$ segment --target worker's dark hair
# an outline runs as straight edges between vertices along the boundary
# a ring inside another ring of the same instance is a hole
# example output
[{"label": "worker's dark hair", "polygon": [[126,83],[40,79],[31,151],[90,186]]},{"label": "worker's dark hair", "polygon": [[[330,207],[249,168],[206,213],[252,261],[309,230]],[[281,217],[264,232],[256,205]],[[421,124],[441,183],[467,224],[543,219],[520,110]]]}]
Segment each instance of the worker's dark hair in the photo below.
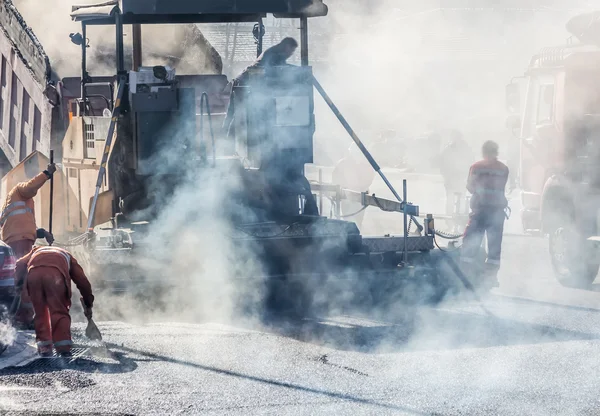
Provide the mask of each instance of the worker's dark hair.
[{"label": "worker's dark hair", "polygon": [[285,37],[287,38],[282,39],[280,43],[280,45],[287,45],[295,47],[298,47],[298,43],[294,38],[290,37]]},{"label": "worker's dark hair", "polygon": [[482,148],[482,153],[484,156],[493,157],[497,157],[499,152],[499,147],[497,143],[491,140],[487,140],[483,145]]}]

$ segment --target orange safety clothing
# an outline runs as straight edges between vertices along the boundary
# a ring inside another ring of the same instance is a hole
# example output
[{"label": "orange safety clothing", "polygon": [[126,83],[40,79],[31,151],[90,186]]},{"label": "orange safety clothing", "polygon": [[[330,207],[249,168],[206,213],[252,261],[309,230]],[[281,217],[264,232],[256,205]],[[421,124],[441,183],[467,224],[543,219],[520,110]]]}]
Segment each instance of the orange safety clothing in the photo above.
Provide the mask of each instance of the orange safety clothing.
[{"label": "orange safety clothing", "polygon": [[48,176],[42,172],[29,181],[20,183],[10,190],[7,196],[0,215],[0,237],[5,243],[9,244],[14,241],[23,240],[28,240],[35,241],[37,237],[37,229],[35,220],[34,205],[33,198],[48,179]]},{"label": "orange safety clothing", "polygon": [[497,270],[500,266],[502,241],[505,215],[504,211],[508,204],[505,194],[505,190],[509,174],[509,169],[505,164],[494,158],[480,160],[471,166],[467,183],[467,190],[472,193],[471,202],[471,212],[469,222],[464,233],[461,260],[467,263],[474,262],[482,242],[483,237],[487,234],[487,243],[488,247],[486,264]]},{"label": "orange safety clothing", "polygon": [[[21,290],[21,297],[20,306],[15,316],[16,321],[21,324],[30,324],[34,317],[34,311],[33,306],[25,284]],[[8,243],[13,251],[17,260],[30,252],[34,244],[34,240],[19,240]],[[15,285],[18,283],[15,280]]]},{"label": "orange safety clothing", "polygon": [[58,269],[51,267],[37,267],[30,272],[27,277],[27,289],[31,295],[35,313],[35,328],[38,350],[42,353],[54,346],[58,352],[70,351],[72,343],[71,336],[71,319],[69,313],[71,302],[67,295],[64,277]]},{"label": "orange safety clothing", "polygon": [[502,209],[506,208],[508,203],[505,194],[505,188],[508,180],[509,170],[505,164],[495,159],[485,159],[473,164],[470,168],[467,183],[467,189],[472,195],[470,202],[471,208],[474,212],[490,209]]},{"label": "orange safety clothing", "polygon": [[93,306],[94,298],[91,285],[83,270],[75,258],[67,251],[61,248],[49,246],[34,246],[29,253],[17,261],[16,276],[19,281],[26,278],[26,286],[32,301],[35,313],[35,328],[39,351],[43,352],[52,344],[58,352],[65,352],[70,351],[72,342],[70,330],[71,320],[69,313],[71,305],[71,279],[75,283],[81,294],[85,305],[89,308]]}]

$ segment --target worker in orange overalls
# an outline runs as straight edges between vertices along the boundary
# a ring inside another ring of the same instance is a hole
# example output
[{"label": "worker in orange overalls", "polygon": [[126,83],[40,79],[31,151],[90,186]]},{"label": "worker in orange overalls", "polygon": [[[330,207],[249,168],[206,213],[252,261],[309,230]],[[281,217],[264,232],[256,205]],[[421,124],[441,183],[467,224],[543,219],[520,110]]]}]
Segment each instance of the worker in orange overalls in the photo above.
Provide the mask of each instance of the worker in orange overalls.
[{"label": "worker in orange overalls", "polygon": [[509,174],[509,168],[497,159],[499,150],[498,144],[492,141],[486,141],[483,145],[482,150],[483,160],[477,162],[470,167],[467,183],[467,189],[472,195],[470,202],[471,210],[469,222],[465,230],[461,255],[461,262],[468,268],[468,264],[474,264],[477,258],[484,234],[487,234],[488,253],[485,268],[485,280],[484,284],[488,284],[492,287],[498,286],[497,275],[500,265],[503,230],[506,215],[505,211],[508,205],[505,192]]},{"label": "worker in orange overalls", "polygon": [[81,294],[84,305],[84,314],[89,320],[92,316],[92,310],[94,299],[91,285],[82,268],[74,257],[67,251],[61,248],[50,246],[34,246],[28,254],[18,260],[16,267],[16,277],[19,285],[23,286],[30,296],[35,313],[35,328],[38,351],[40,355],[45,356],[51,355],[53,345],[59,355],[67,357],[71,355],[71,318],[69,312],[71,304],[71,280],[74,281]]},{"label": "worker in orange overalls", "polygon": [[[4,203],[0,217],[0,239],[11,247],[15,254],[16,258],[20,258],[30,251],[37,238],[44,238],[50,243],[54,242],[52,234],[43,229],[36,227],[34,207],[34,198],[39,190],[52,176],[56,169],[55,164],[49,164],[47,169],[28,181],[19,183],[9,191]],[[17,327],[32,329],[33,311],[31,302],[24,287],[21,296],[21,306],[15,317]]]}]

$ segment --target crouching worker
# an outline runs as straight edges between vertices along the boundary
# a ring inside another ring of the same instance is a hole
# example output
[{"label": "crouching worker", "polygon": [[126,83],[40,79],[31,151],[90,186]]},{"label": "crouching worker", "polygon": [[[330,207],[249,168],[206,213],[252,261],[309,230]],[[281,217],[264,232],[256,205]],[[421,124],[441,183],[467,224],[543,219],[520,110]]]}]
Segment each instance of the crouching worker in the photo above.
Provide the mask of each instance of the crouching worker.
[{"label": "crouching worker", "polygon": [[47,246],[34,246],[29,253],[17,261],[16,277],[20,285],[24,284],[33,304],[35,315],[34,323],[39,354],[43,356],[52,355],[53,345],[59,355],[66,357],[71,356],[71,318],[69,312],[71,305],[71,280],[75,283],[81,294],[85,306],[84,313],[86,317],[91,318],[94,299],[91,285],[82,268],[74,257],[68,252],[62,248]]}]

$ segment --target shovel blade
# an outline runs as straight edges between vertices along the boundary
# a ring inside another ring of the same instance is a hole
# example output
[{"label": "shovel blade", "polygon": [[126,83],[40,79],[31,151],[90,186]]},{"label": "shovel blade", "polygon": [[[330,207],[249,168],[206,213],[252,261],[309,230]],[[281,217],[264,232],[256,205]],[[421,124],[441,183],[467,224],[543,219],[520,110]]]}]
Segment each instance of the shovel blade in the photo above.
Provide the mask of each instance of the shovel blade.
[{"label": "shovel blade", "polygon": [[102,337],[101,333],[96,325],[91,318],[89,321],[88,319],[88,324],[85,333],[87,338],[91,340],[96,340],[101,341]]}]

